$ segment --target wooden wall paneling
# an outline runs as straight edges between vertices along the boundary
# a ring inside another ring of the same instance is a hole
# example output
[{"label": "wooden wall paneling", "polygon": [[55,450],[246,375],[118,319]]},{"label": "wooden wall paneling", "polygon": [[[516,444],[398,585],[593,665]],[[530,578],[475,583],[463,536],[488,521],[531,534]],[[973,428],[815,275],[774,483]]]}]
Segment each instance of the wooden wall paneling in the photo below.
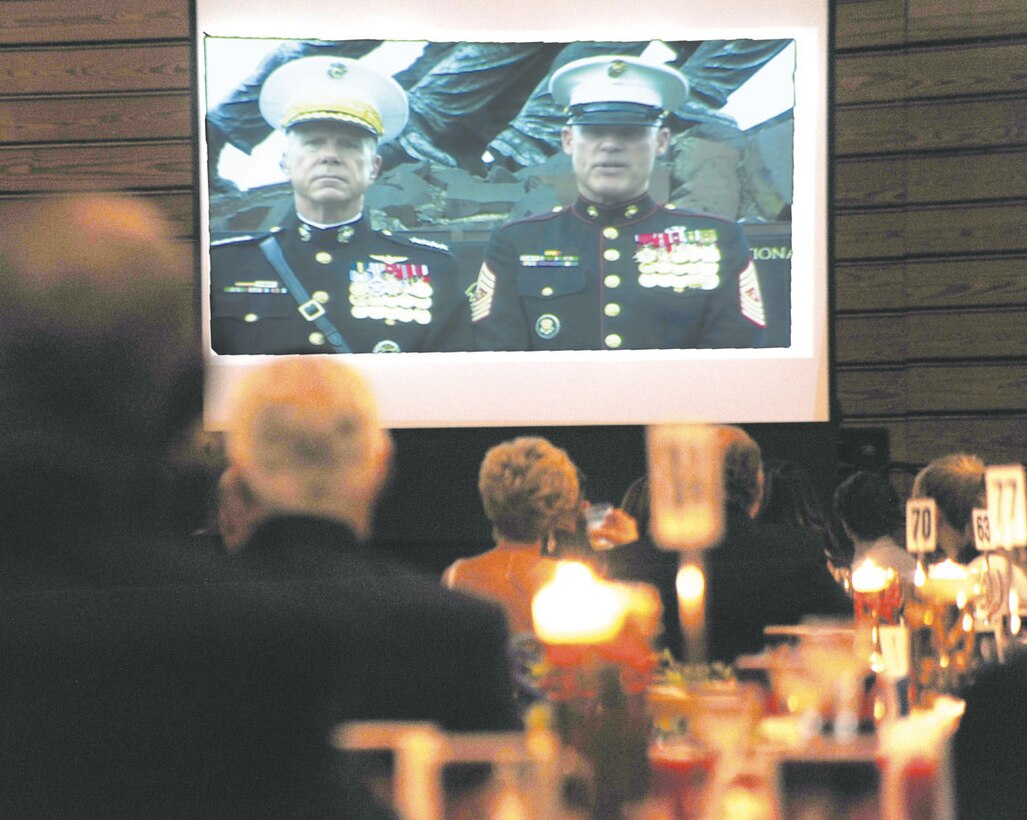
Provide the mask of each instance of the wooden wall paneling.
[{"label": "wooden wall paneling", "polygon": [[1002,252],[1027,252],[1027,232],[1024,228],[1024,217],[1027,212],[1027,202],[910,208],[906,214],[904,239],[909,254],[914,256],[967,254],[978,255]]},{"label": "wooden wall paneling", "polygon": [[906,251],[905,233],[906,227],[906,213],[903,209],[881,210],[867,212],[836,212],[833,222],[835,260],[894,258],[903,257]]},{"label": "wooden wall paneling", "polygon": [[188,38],[190,31],[190,8],[187,0],[1,0],[0,5],[0,44],[136,40],[149,40],[173,38]]},{"label": "wooden wall paneling", "polygon": [[193,184],[193,151],[191,140],[145,143],[103,143],[97,144],[0,148],[0,193],[49,192],[64,192],[188,188]]},{"label": "wooden wall paneling", "polygon": [[1012,463],[1027,463],[1027,414],[1008,416],[980,416],[913,418],[906,421],[903,437],[906,455],[902,460],[923,464],[941,455],[958,452],[968,452],[976,454],[989,464]]},{"label": "wooden wall paneling", "polygon": [[974,453],[990,464],[1027,462],[1027,415],[911,417],[907,418],[857,419],[842,425],[846,429],[880,428],[887,432],[889,440],[889,453],[891,461],[922,465],[939,456],[959,452]]},{"label": "wooden wall paneling", "polygon": [[990,412],[995,411],[1023,412],[1027,395],[1027,363],[1021,362],[986,364],[967,362],[934,366],[928,365],[909,366],[906,374],[908,411],[913,414],[926,413]]},{"label": "wooden wall paneling", "polygon": [[906,147],[910,150],[928,150],[973,147],[995,147],[1027,144],[1027,92],[1019,95],[990,97],[978,100],[934,101],[907,106],[910,133],[914,140]]},{"label": "wooden wall paneling", "polygon": [[923,100],[938,97],[973,96],[998,93],[1019,94],[1027,87],[1027,42],[986,42],[982,43],[961,43],[923,49],[874,53],[838,54],[835,60],[835,105],[858,103]]},{"label": "wooden wall paneling", "polygon": [[870,367],[839,367],[837,371],[838,397],[845,419],[862,415],[877,416],[900,416],[904,414],[979,412],[1024,412],[1024,398],[1027,394],[1027,364],[1020,362],[985,364],[964,362],[959,364],[891,366],[883,364]]},{"label": "wooden wall paneling", "polygon": [[892,103],[838,107],[835,111],[835,157],[888,152],[914,152],[964,148],[1000,147],[1027,144],[1027,94],[990,97],[980,100],[969,99],[941,100],[906,104]]},{"label": "wooden wall paneling", "polygon": [[1027,256],[1006,256],[987,258],[963,258],[910,260],[905,267],[906,303],[914,306],[963,307],[970,308],[987,305],[1027,305]]},{"label": "wooden wall paneling", "polygon": [[834,320],[836,352],[835,361],[840,365],[867,363],[902,363],[907,357],[907,318],[901,314],[870,314],[866,315],[837,315]]},{"label": "wooden wall paneling", "polygon": [[0,102],[0,144],[143,139],[192,139],[191,98],[188,92],[165,93],[16,98]]},{"label": "wooden wall paneling", "polygon": [[1027,32],[1027,15],[1022,0],[973,0],[973,2],[955,3],[951,0],[908,0],[908,38],[911,42],[942,39],[961,39],[973,37],[1000,36]]},{"label": "wooden wall paneling", "polygon": [[838,264],[835,268],[835,308],[841,313],[862,310],[877,310],[894,308],[898,306],[967,308],[1007,305],[1027,305],[1027,256],[1000,256],[988,258],[911,259],[863,261]]},{"label": "wooden wall paneling", "polygon": [[906,194],[908,203],[934,203],[1027,198],[1027,148],[969,153],[965,152],[953,155],[923,155],[910,157],[907,164],[906,177],[907,189]]},{"label": "wooden wall paneling", "polygon": [[844,419],[860,416],[900,416],[906,411],[906,369],[900,365],[891,366],[846,368],[839,366],[836,370],[836,397]]},{"label": "wooden wall paneling", "polygon": [[835,184],[835,193],[834,202],[836,207],[899,206],[906,202],[906,176],[908,164],[904,158],[880,159],[862,159],[842,160],[834,162]]},{"label": "wooden wall paneling", "polygon": [[837,50],[903,43],[905,39],[905,0],[833,0],[835,46]]},{"label": "wooden wall paneling", "polygon": [[857,310],[870,310],[891,309],[904,304],[905,261],[901,260],[846,263],[837,264],[833,270],[835,285],[835,310],[840,313]]},{"label": "wooden wall paneling", "polygon": [[[193,232],[194,203],[191,191],[175,192],[156,191],[150,192],[145,191],[135,192],[125,191],[125,195],[147,200],[162,211],[168,220],[176,237],[195,244]],[[37,193],[20,193],[0,196],[0,203],[6,203],[35,200],[41,195]]]},{"label": "wooden wall paneling", "polygon": [[1024,204],[1010,204],[959,206],[838,213],[834,221],[835,257],[837,261],[895,258],[908,254],[912,256],[947,255],[982,255],[1001,252],[1023,252],[1027,243],[1024,230]]},{"label": "wooden wall paneling", "polygon": [[834,143],[834,158],[854,155],[904,150],[915,141],[909,125],[909,107],[894,103],[888,104],[835,106],[833,113]]},{"label": "wooden wall paneling", "polygon": [[836,192],[835,203],[840,207],[867,206],[995,200],[1027,197],[1027,149],[951,154],[925,154],[896,158],[863,158],[837,161],[835,165]]},{"label": "wooden wall paneling", "polygon": [[[911,313],[904,317],[906,349],[910,360],[950,359],[982,360],[1011,357],[1027,360],[1027,306],[1017,308],[978,310],[961,309],[957,310]],[[1021,404],[1027,410],[1027,390],[1021,397]]]},{"label": "wooden wall paneling", "polygon": [[192,69],[188,44],[124,44],[117,46],[57,47],[0,49],[0,93],[6,96],[30,95],[82,94],[115,91],[157,92],[162,91],[189,91]]}]

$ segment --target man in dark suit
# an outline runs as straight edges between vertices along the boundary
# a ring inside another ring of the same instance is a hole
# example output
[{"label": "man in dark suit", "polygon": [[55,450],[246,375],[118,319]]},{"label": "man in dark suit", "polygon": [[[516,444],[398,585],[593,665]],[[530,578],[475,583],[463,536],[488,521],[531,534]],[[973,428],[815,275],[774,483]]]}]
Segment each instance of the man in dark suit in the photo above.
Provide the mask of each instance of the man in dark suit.
[{"label": "man in dark suit", "polygon": [[388,473],[392,451],[390,435],[381,427],[369,388],[356,371],[338,362],[317,357],[280,359],[249,374],[240,386],[230,412],[226,440],[229,461],[260,508],[259,522],[234,560],[251,580],[276,582],[283,595],[293,592],[313,608],[323,607],[352,630],[338,656],[346,662],[339,672],[339,683],[347,692],[339,719],[431,719],[450,729],[503,729],[515,726],[511,705],[512,690],[505,671],[506,627],[500,610],[470,597],[442,588],[437,579],[388,561],[367,544],[375,505]]},{"label": "man in dark suit", "polygon": [[0,247],[0,435],[0,727],[0,816],[24,818],[253,817],[328,816],[339,811],[316,698],[320,688],[308,643],[324,633],[300,628],[252,595],[229,596],[204,584],[204,565],[191,560],[186,544],[160,538],[168,496],[161,481],[164,452],[189,429],[201,406],[199,350],[192,333],[189,261],[159,213],[141,199],[83,196],[5,208]]},{"label": "man in dark suit", "polygon": [[[725,529],[719,544],[704,552],[706,571],[706,625],[708,659],[731,662],[740,654],[758,652],[764,645],[765,626],[796,624],[807,616],[852,616],[852,604],[827,570],[823,542],[811,531],[760,522],[756,517],[762,500],[763,477],[761,452],[757,443],[739,427],[725,426],[718,428],[723,454],[725,498]],[[664,608],[665,643],[677,657],[684,657],[676,591],[677,553],[657,549],[649,538],[607,553],[607,567],[613,577],[650,582],[658,588]]]},{"label": "man in dark suit", "polygon": [[[436,583],[393,569],[398,600],[389,600],[376,585],[378,563],[350,560],[332,583],[241,568],[232,557],[197,551],[187,539],[161,535],[165,518],[164,454],[194,423],[202,398],[198,349],[192,330],[189,264],[161,216],[141,199],[85,197],[6,209],[0,248],[0,500],[0,660],[0,815],[21,818],[300,818],[371,817],[383,814],[329,746],[328,735],[340,720],[360,718],[419,718],[454,728],[511,728],[515,723],[503,653],[502,613],[438,590]],[[352,492],[370,505],[374,497]]]}]

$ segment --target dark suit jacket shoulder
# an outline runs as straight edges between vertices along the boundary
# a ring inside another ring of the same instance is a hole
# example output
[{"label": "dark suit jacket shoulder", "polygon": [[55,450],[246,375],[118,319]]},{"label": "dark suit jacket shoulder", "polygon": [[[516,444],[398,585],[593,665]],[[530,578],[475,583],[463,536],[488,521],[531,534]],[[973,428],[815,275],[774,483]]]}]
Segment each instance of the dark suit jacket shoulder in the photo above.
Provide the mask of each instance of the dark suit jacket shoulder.
[{"label": "dark suit jacket shoulder", "polygon": [[339,643],[333,652],[336,683],[345,696],[340,701],[339,719],[431,720],[450,730],[504,730],[518,727],[506,659],[507,626],[500,608],[442,586],[435,577],[385,559],[357,540],[346,526],[312,518],[294,517],[273,520],[260,529],[249,546],[239,557],[249,577],[267,586],[299,617],[315,617],[336,624]]},{"label": "dark suit jacket shoulder", "polygon": [[764,645],[763,630],[765,626],[795,624],[807,616],[852,616],[852,603],[827,570],[822,540],[812,531],[763,523],[729,512],[724,539],[718,546],[708,552],[708,583],[709,649],[711,658],[730,661],[739,654],[759,651]]},{"label": "dark suit jacket shoulder", "polygon": [[[359,547],[346,527],[301,519],[269,530],[275,548],[299,547],[263,564],[257,551],[244,563],[231,556],[205,553],[184,539],[176,562],[173,542],[124,533],[104,544],[98,532],[64,549],[70,557],[25,578],[20,588],[0,587],[0,727],[0,816],[24,818],[236,818],[249,820],[380,816],[361,784],[343,774],[328,741],[332,728],[347,720],[430,720],[455,731],[517,728],[504,652],[506,633],[501,611],[440,588],[436,580],[379,560]],[[136,562],[115,562],[133,546]]]},{"label": "dark suit jacket shoulder", "polygon": [[[707,658],[731,663],[739,654],[757,652],[764,646],[763,627],[770,625],[794,624],[809,615],[852,616],[852,604],[827,571],[822,542],[813,532],[763,523],[733,513],[728,515],[724,537],[717,546],[705,552],[707,577]],[[607,552],[605,562],[610,577],[653,584],[659,590],[664,612],[664,645],[677,657],[682,658],[683,646],[677,610],[676,578],[678,554],[656,548],[647,537],[636,543]]]}]

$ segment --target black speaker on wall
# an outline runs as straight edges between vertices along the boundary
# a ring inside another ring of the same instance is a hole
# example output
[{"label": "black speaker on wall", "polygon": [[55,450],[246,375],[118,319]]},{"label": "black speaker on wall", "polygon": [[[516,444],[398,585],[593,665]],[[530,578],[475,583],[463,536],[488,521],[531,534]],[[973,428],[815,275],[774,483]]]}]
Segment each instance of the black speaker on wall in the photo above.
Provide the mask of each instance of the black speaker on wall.
[{"label": "black speaker on wall", "polygon": [[890,464],[889,441],[889,431],[884,428],[845,428],[838,431],[838,443],[837,447],[839,470],[844,473],[851,473],[859,470],[876,471],[884,470]]}]

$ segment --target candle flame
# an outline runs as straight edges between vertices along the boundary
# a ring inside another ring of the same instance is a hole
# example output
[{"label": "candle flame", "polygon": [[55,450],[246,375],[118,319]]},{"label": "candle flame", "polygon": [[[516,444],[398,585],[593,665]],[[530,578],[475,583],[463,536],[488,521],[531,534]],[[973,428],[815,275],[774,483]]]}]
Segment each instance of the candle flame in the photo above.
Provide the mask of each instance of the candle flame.
[{"label": "candle flame", "polygon": [[705,589],[705,580],[702,570],[694,564],[686,564],[679,568],[676,578],[676,589],[680,603],[694,604],[702,602]]},{"label": "candle flame", "polygon": [[532,611],[535,630],[539,637],[548,643],[579,644],[601,643],[612,639],[621,629],[627,614],[628,604],[624,591],[595,577],[587,566],[578,562],[560,562],[551,581],[539,590],[532,602]]},{"label": "candle flame", "polygon": [[887,570],[869,558],[861,562],[851,573],[851,587],[855,592],[866,593],[880,592],[886,588],[889,580]]}]

